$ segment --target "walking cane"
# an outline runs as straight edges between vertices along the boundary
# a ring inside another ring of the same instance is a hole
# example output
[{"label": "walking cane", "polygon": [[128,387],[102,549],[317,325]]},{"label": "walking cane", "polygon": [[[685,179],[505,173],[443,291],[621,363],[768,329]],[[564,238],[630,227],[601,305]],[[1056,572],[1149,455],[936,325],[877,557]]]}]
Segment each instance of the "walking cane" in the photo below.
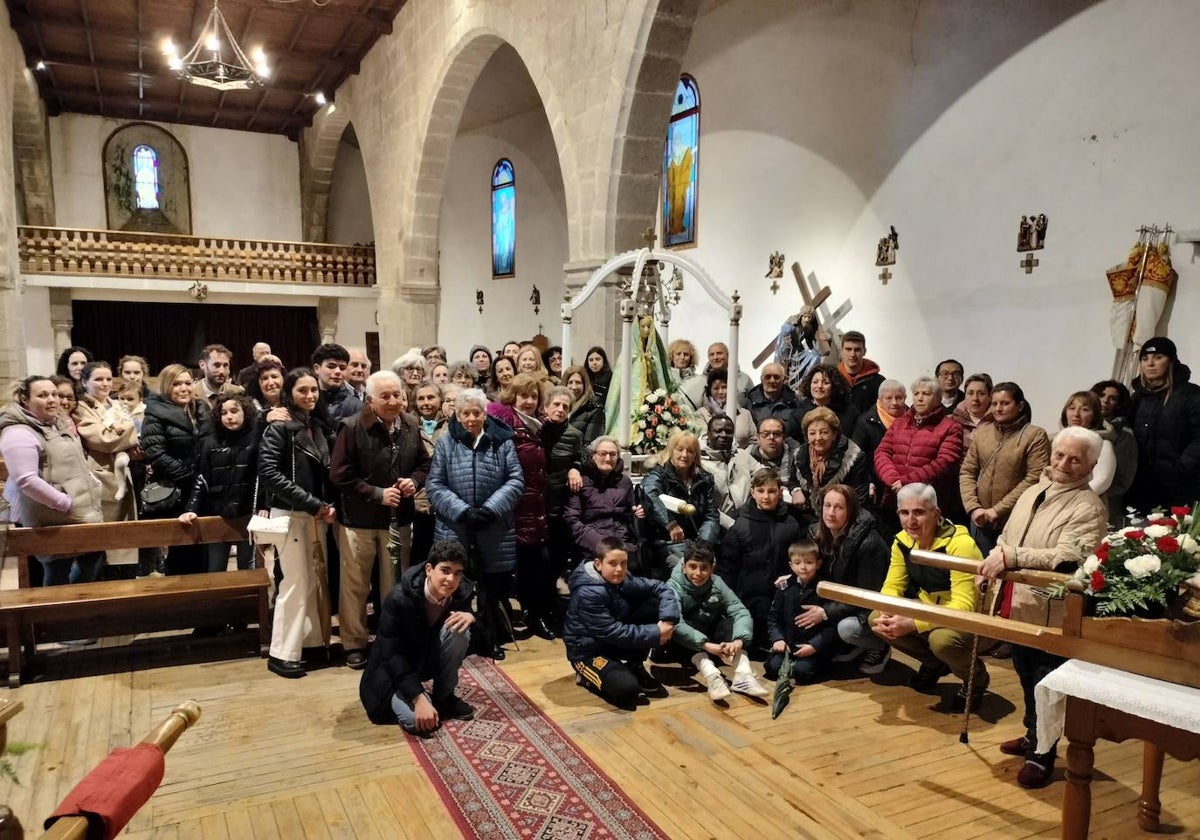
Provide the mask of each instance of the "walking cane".
[{"label": "walking cane", "polygon": [[[980,645],[980,634],[974,634],[971,653],[971,671],[968,678],[964,708],[964,715],[959,740],[961,744],[969,744],[968,728],[972,709],[973,694],[977,671],[978,654]],[[1002,599],[1003,591],[1002,586],[1000,591],[996,592],[986,613],[990,616],[994,616],[997,605]],[[981,586],[981,597],[986,598],[989,589],[988,581],[984,580]]]}]

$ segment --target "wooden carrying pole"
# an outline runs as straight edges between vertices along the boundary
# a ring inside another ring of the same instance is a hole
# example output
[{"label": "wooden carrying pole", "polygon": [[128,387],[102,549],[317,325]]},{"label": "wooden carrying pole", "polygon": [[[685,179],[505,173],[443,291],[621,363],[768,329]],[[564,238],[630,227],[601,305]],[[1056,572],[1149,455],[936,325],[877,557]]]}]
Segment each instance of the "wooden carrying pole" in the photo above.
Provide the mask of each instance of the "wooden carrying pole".
[{"label": "wooden carrying pole", "polygon": [[[178,706],[156,727],[140,742],[158,746],[164,754],[168,752],[183,732],[199,721],[201,711],[199,705],[194,701],[186,701]],[[46,831],[41,835],[41,840],[87,840],[88,821],[84,816],[67,816],[59,819]]]},{"label": "wooden carrying pole", "polygon": [[[1200,646],[1193,637],[1200,636],[1200,623],[1187,624],[1182,631],[1172,626],[1145,646],[1147,631],[1163,625],[1178,625],[1182,622],[1084,618],[1083,595],[1078,591],[1067,591],[1063,627],[1056,628],[958,610],[833,583],[818,583],[818,594],[822,597],[866,608],[927,621],[933,624],[1006,642],[1040,649],[1065,658],[1078,659],[1125,671],[1180,684],[1200,687]],[[915,550],[909,556],[916,563],[973,574],[978,570],[978,561]],[[1009,570],[1003,577],[1004,581],[1041,587],[1071,579],[1068,575],[1036,570]]]}]

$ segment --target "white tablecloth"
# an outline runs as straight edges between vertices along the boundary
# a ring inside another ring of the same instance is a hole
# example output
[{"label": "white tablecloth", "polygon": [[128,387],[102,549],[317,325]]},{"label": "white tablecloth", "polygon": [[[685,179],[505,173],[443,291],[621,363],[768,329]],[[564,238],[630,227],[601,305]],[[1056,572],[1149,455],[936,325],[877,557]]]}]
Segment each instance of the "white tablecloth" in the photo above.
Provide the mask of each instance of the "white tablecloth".
[{"label": "white tablecloth", "polygon": [[1200,690],[1077,660],[1071,660],[1052,672],[1035,687],[1037,714],[1037,751],[1044,754],[1064,732],[1066,703],[1067,696],[1084,699],[1146,719],[1191,732],[1200,734]]}]

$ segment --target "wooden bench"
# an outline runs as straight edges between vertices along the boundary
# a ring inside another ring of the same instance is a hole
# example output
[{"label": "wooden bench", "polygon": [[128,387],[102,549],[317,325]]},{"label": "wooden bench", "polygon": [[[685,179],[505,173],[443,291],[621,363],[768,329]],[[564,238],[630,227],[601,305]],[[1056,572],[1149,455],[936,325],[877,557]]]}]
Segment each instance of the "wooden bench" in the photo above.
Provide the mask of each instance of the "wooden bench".
[{"label": "wooden bench", "polygon": [[[249,570],[148,578],[0,591],[0,620],[3,624],[9,653],[7,682],[11,688],[20,685],[23,652],[32,657],[38,643],[241,623],[259,625],[259,654],[265,657],[269,645],[268,574],[263,568]],[[218,517],[203,517],[187,527],[174,520],[164,520],[8,529],[6,553],[21,558],[36,554],[74,555],[90,551],[239,541],[246,538],[245,520],[224,520]]]}]

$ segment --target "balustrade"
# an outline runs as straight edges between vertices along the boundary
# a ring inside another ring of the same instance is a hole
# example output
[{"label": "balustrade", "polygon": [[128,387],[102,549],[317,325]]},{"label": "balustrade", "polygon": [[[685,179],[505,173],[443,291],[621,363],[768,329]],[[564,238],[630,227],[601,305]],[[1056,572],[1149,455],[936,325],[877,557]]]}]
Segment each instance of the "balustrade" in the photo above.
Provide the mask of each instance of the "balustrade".
[{"label": "balustrade", "polygon": [[222,280],[269,283],[291,283],[367,287],[376,283],[374,246],[260,240],[34,226],[18,226],[20,268],[24,274],[129,277],[194,280]]}]

